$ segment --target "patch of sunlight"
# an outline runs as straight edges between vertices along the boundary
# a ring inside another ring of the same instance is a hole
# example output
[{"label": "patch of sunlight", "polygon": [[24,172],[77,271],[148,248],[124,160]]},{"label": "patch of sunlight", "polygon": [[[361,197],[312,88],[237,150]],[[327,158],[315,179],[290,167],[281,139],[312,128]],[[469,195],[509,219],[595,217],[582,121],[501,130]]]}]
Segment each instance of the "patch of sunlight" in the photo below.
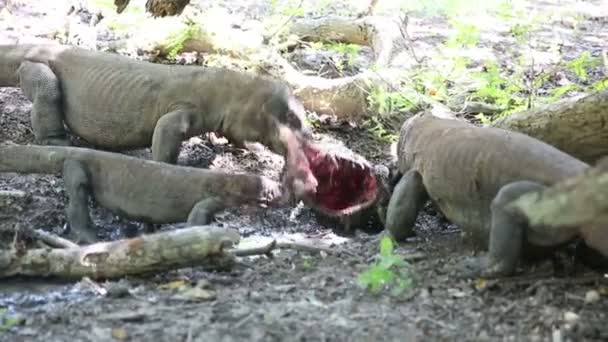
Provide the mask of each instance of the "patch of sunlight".
[{"label": "patch of sunlight", "polygon": [[244,31],[239,29],[232,28],[233,20],[231,14],[224,8],[217,7],[211,9],[205,13],[201,19],[205,24],[205,28],[208,33],[214,37],[214,43],[218,49],[224,49],[228,51],[244,51],[258,49],[263,43],[263,39],[261,27],[252,27],[252,29]]},{"label": "patch of sunlight", "polygon": [[[529,1],[525,0],[513,0],[509,1],[503,0],[414,0],[410,1],[396,0],[380,0],[377,5],[376,10],[378,14],[389,14],[399,10],[416,12],[431,16],[438,15],[458,16],[470,13],[476,13],[499,10],[506,3],[511,6],[516,7],[522,6]],[[354,0],[358,5],[361,0]]]}]

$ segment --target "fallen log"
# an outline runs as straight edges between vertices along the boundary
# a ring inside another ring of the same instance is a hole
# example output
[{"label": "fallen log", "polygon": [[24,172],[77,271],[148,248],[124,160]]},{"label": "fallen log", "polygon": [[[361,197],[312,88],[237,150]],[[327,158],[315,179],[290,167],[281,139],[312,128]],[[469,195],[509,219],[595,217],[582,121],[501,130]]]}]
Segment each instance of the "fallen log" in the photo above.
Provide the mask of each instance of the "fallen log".
[{"label": "fallen log", "polygon": [[608,244],[608,158],[604,158],[596,165],[577,177],[570,178],[542,191],[523,195],[507,206],[507,209],[526,218],[530,225],[547,227],[547,229],[556,229],[574,227],[581,227],[581,234],[589,246],[595,246],[606,251]]},{"label": "fallen log", "polygon": [[86,277],[96,280],[118,278],[127,275],[143,274],[185,267],[202,266],[217,268],[226,268],[231,266],[235,257],[226,250],[239,242],[240,236],[235,230],[209,226],[193,226],[129,239],[97,243],[89,245],[63,249],[51,248],[0,251],[0,279],[15,276],[51,277],[76,280]]},{"label": "fallen log", "polygon": [[490,124],[495,127],[521,132],[548,143],[588,163],[592,164],[602,157],[608,155],[608,90],[597,92],[577,97],[564,99],[542,107],[511,114]]}]

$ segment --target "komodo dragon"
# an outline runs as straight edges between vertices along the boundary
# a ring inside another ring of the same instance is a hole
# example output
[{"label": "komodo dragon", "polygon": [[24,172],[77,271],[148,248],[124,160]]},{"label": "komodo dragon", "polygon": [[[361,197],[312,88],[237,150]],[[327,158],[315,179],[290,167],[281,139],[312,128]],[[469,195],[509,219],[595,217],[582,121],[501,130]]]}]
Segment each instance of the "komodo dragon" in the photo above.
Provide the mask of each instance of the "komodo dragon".
[{"label": "komodo dragon", "polygon": [[386,229],[399,241],[413,235],[413,228],[417,216],[427,199],[431,199],[448,219],[462,228],[471,240],[475,249],[484,250],[489,249],[488,256],[461,264],[470,276],[498,277],[512,275],[520,258],[549,251],[570,241],[581,233],[578,229],[549,229],[527,225],[521,218],[512,216],[504,209],[505,205],[527,192],[538,191],[559,181],[576,175],[588,168],[587,164],[545,143],[526,135],[497,128],[479,127],[459,120],[438,118],[425,112],[411,118],[403,124],[397,146],[399,180],[395,186],[386,212]]},{"label": "komodo dragon", "polygon": [[232,174],[223,172],[169,164],[127,156],[122,154],[78,147],[22,145],[0,145],[0,172],[44,173],[49,174],[62,173],[69,201],[66,210],[67,219],[72,230],[80,242],[90,243],[96,241],[97,230],[90,217],[88,209],[88,201],[90,196],[100,205],[125,217],[150,223],[170,223],[187,221],[189,225],[204,225],[209,223],[217,212],[228,207],[251,203],[279,205],[287,202],[288,196],[283,190],[281,184],[263,176],[247,174]]},{"label": "komodo dragon", "polygon": [[268,79],[219,68],[156,64],[137,60],[111,53],[91,51],[71,46],[50,44],[46,45],[0,45],[0,86],[20,86],[28,99],[33,102],[31,117],[36,143],[42,145],[69,145],[64,122],[71,132],[99,148],[110,150],[122,150],[151,147],[154,160],[176,164],[182,140],[207,132],[217,132],[239,146],[247,142],[260,142],[274,152],[286,157],[286,181],[296,195],[314,192],[317,184],[309,169],[300,144],[310,138],[310,132],[303,119],[304,109],[284,84]]}]

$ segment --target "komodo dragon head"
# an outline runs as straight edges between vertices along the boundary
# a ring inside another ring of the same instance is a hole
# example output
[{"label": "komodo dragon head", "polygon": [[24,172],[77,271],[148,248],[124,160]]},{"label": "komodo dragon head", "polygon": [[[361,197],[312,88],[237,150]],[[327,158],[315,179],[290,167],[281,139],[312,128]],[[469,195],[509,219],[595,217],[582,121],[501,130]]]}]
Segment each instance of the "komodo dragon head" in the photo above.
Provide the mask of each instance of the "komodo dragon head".
[{"label": "komodo dragon head", "polygon": [[305,120],[305,111],[303,106],[285,85],[279,82],[257,80],[244,97],[240,112],[223,121],[222,132],[230,140],[245,142],[258,142],[266,146],[272,151],[285,157],[285,166],[282,176],[282,180],[290,196],[303,201],[323,217],[338,221],[349,227],[358,226],[359,217],[369,218],[370,209],[375,214],[375,205],[381,197],[383,186],[374,167],[363,158],[346,148],[340,149],[313,143],[311,131]]}]

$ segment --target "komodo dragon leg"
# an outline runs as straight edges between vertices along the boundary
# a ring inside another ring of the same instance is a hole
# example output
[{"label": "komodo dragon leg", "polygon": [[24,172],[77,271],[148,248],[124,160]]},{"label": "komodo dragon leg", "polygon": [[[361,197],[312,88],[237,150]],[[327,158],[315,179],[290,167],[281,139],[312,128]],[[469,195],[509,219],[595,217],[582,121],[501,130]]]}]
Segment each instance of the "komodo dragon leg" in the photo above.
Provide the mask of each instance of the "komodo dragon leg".
[{"label": "komodo dragon leg", "polygon": [[210,223],[213,219],[215,214],[224,209],[225,209],[225,205],[223,203],[220,198],[207,198],[198,202],[191,210],[186,223],[190,226],[197,225],[206,225]]},{"label": "komodo dragon leg", "polygon": [[46,64],[24,61],[21,65],[18,71],[20,79],[20,85],[27,98],[34,104],[31,113],[31,120],[36,142],[41,145],[52,145],[69,146],[70,144],[67,134],[63,124],[63,117],[61,109],[61,92],[60,83],[57,77]]},{"label": "komodo dragon leg", "polygon": [[546,187],[535,182],[527,181],[518,181],[507,184],[501,188],[491,203],[491,210],[492,214],[490,232],[488,256],[477,258],[463,266],[469,269],[462,274],[467,277],[484,277],[491,278],[504,276],[508,276],[514,273],[518,263],[523,254],[523,248],[526,241],[526,231],[528,228],[528,224],[525,219],[504,209],[508,204],[526,193],[540,191]]},{"label": "komodo dragon leg", "polygon": [[395,186],[386,211],[386,228],[389,232],[398,242],[414,235],[414,227],[417,215],[420,211],[429,197],[423,183],[420,173],[414,170],[410,170],[402,176]]},{"label": "komodo dragon leg", "polygon": [[157,122],[153,133],[151,150],[152,149],[153,160],[176,164],[180,151],[182,141],[191,136],[204,132],[203,122],[201,116],[197,114],[194,110],[186,106],[184,106],[168,113],[162,116]]},{"label": "komodo dragon leg", "polygon": [[98,229],[92,222],[88,208],[88,201],[91,195],[89,178],[87,174],[86,167],[79,161],[69,159],[64,161],[63,170],[63,177],[69,201],[66,210],[68,221],[73,234],[76,235],[76,239],[80,242],[89,244],[98,241],[97,234]]}]

